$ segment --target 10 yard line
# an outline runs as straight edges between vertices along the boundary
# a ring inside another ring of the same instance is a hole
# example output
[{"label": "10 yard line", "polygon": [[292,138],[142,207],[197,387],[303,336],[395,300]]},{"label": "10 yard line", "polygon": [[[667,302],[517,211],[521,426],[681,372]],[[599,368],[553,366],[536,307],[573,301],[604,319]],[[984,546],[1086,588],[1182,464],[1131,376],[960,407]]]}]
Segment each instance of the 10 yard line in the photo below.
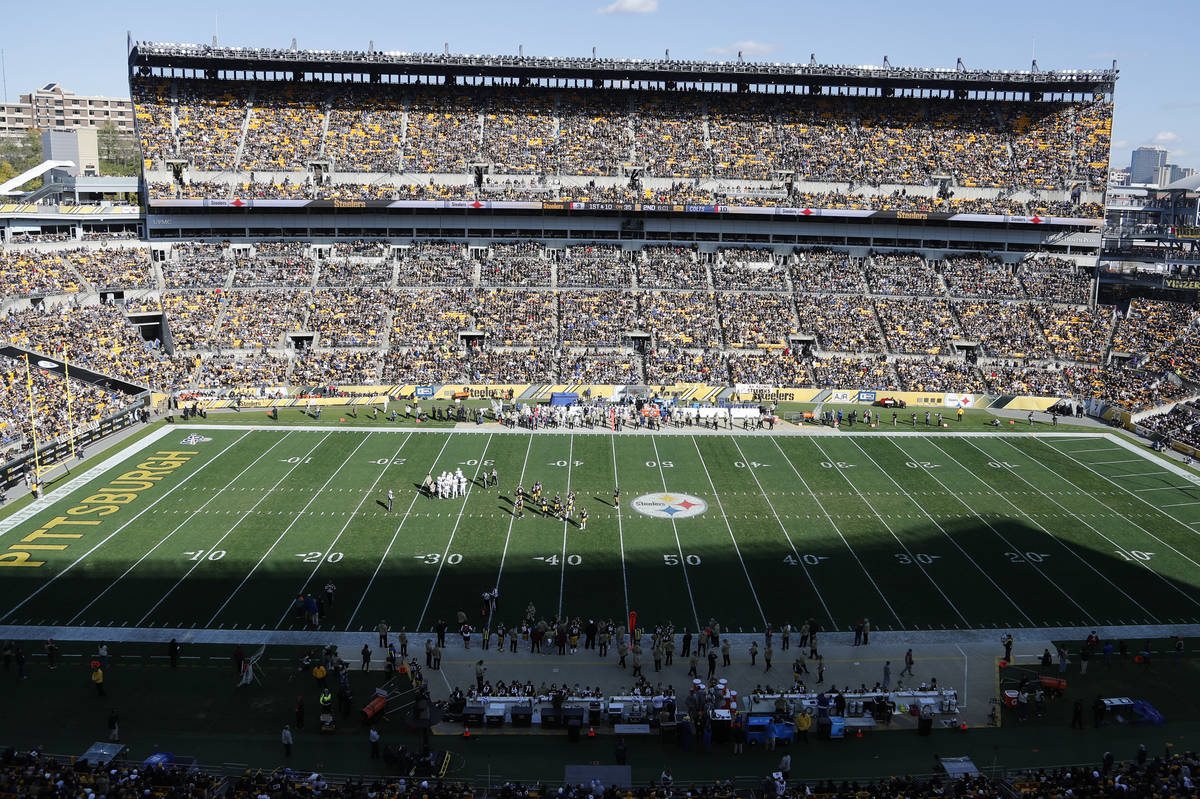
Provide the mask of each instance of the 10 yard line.
[{"label": "10 yard line", "polygon": [[[211,625],[232,600],[237,593],[242,589],[256,571],[297,522],[302,519],[306,510],[345,467],[350,460],[366,442],[372,434],[368,433],[350,453],[319,489],[313,494],[300,511],[246,575],[241,582],[227,598],[208,621],[206,627]],[[325,438],[317,446],[329,437],[327,433]],[[302,458],[298,465],[305,460]]]},{"label": "10 yard line", "polygon": [[[400,532],[411,515],[412,510],[424,490],[420,488],[413,492],[413,497],[408,508],[401,519],[375,569],[347,622],[345,630],[349,633],[351,625],[370,591]],[[428,472],[431,474],[446,448],[449,442],[456,435],[452,432],[445,437],[443,445],[433,460]]]},{"label": "10 yard line", "polygon": [[470,493],[476,485],[477,478],[494,434],[490,433],[479,459],[454,525],[441,558],[440,557],[433,581],[414,631],[419,631],[421,625],[433,596],[441,573],[453,542],[455,535],[463,517],[463,512],[469,500]]},{"label": "10 yard line", "polygon": [[713,480],[694,436],[690,436],[700,461],[711,487],[723,520],[731,538],[736,553],[738,557],[748,584],[764,625],[764,629],[770,627],[760,601],[737,542],[734,533],[727,517],[724,512],[723,506]]},{"label": "10 yard line", "polygon": [[[356,516],[365,502],[372,497],[379,482],[411,438],[411,431],[406,437],[380,472],[368,491],[364,492],[363,496],[354,510],[348,517],[345,523],[333,540],[325,549],[326,554],[331,552]],[[298,596],[302,595],[317,573],[321,566],[326,561],[324,556],[315,565],[313,570],[299,590],[294,593]],[[290,608],[285,610],[275,626],[281,628],[291,610]]]},{"label": "10 yard line", "polygon": [[51,577],[27,597],[2,616],[0,616],[0,621],[7,618],[100,548],[115,536],[174,492],[187,482],[220,458],[230,449],[248,436],[251,431],[246,431],[243,435],[228,445],[207,462],[199,467],[196,471],[185,477],[177,484],[168,490],[160,497],[104,538],[64,569]]},{"label": "10 yard line", "polygon": [[129,574],[160,546],[191,521],[195,516],[224,493],[230,486],[235,484],[244,474],[290,436],[290,432],[280,438],[263,452],[198,508],[190,512],[180,524],[146,551],[129,567],[106,587],[92,598],[86,605],[67,621],[67,626],[74,624],[74,622]]}]

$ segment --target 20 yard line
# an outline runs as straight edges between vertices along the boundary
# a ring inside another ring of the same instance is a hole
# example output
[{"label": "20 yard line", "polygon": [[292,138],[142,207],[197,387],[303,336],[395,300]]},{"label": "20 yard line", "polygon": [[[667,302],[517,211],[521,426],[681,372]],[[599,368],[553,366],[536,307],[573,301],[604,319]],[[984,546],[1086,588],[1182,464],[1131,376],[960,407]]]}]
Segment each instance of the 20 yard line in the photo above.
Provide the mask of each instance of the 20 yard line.
[{"label": "20 yard line", "polygon": [[780,527],[798,563],[804,572],[814,592],[821,604],[830,622],[830,629],[838,629],[837,624],[828,606],[822,593],[816,585],[812,574],[795,546],[787,529],[758,478],[755,470],[750,465],[750,460],[746,457],[735,436],[730,436],[730,438],[754,480],[759,490]]},{"label": "20 yard line", "polygon": [[366,442],[372,434],[368,433],[350,453],[319,489],[313,493],[299,513],[277,538],[260,558],[230,595],[225,600],[209,620],[205,626],[210,626],[246,584],[252,576],[292,528],[296,524],[301,520],[308,508],[343,469],[350,460]]},{"label": "20 yard line", "polygon": [[168,490],[160,497],[104,538],[64,569],[51,577],[17,605],[0,617],[0,621],[6,619],[68,572],[103,546],[110,540],[181,487],[191,479],[215,462],[235,445],[239,443],[252,432],[248,430],[240,437],[228,445],[207,462],[185,477],[177,484]]},{"label": "20 yard line", "polygon": [[[896,533],[891,526],[862,493],[854,482],[850,480],[843,470],[835,469],[842,478],[854,491],[901,547],[904,552],[925,576],[964,624],[969,628],[970,624],[967,619],[925,567]],[[814,438],[812,441],[825,461],[830,461],[829,456]]]},{"label": "20 yard line", "polygon": [[[625,617],[629,618],[628,578],[627,573],[625,551],[623,536],[623,528],[621,511],[619,503],[615,503],[615,508],[618,527],[619,545],[621,558],[624,598],[625,604]],[[613,463],[614,485],[619,485],[615,444],[616,438],[614,433],[610,433],[610,439]]]},{"label": "20 yard line", "polygon": [[726,515],[718,492],[694,436],[690,436],[692,441],[717,503],[722,518],[728,531],[751,592],[765,629],[769,624],[744,560],[732,528]]},{"label": "20 yard line", "polygon": [[67,621],[67,626],[73,625],[75,621],[133,571],[149,556],[176,533],[194,519],[195,515],[201,512],[210,504],[220,497],[230,486],[235,484],[244,474],[290,436],[290,432],[281,437],[252,461],[240,472],[199,507],[189,513],[183,521],[155,544],[144,552],[136,561],[106,587],[92,598],[89,602]]},{"label": "20 yard line", "polygon": [[479,459],[463,502],[441,558],[439,559],[433,582],[429,591],[420,616],[414,630],[419,631],[423,620],[433,596],[442,570],[444,566],[458,528],[463,517],[463,512],[469,500],[471,492],[475,486],[479,471],[484,461],[489,446],[494,434],[490,433]]},{"label": "20 yard line", "polygon": [[[560,571],[560,587],[557,618],[562,618],[563,601],[565,582],[565,569],[566,565],[568,532],[570,524],[569,518],[564,512],[563,525],[562,556]],[[570,494],[573,457],[573,448],[574,436],[569,434],[569,452],[567,462],[568,473],[567,471],[566,492]]]},{"label": "20 yard line", "polygon": [[[512,507],[510,514],[510,518],[494,588],[499,589],[513,529],[516,519],[516,505],[517,497],[514,492]],[[528,437],[527,449],[518,480],[517,486],[523,488],[524,478],[534,437],[532,433]],[[492,614],[489,610],[488,629],[491,627]],[[500,491],[499,484],[496,491]]]},{"label": "20 yard line", "polygon": [[[412,514],[412,509],[423,493],[423,488],[418,488],[414,493],[409,506],[395,530],[367,585],[361,594],[359,600],[349,618],[345,628],[348,633],[352,624],[370,591],[381,569],[396,541],[400,532]],[[454,437],[455,433],[448,433],[442,447],[434,458],[428,471],[431,474],[450,441]]]},{"label": "20 yard line", "polygon": [[[412,434],[410,431],[371,485],[370,489],[365,492],[353,512],[350,513],[345,523],[333,540],[325,549],[326,553],[332,552],[338,542],[358,513],[365,502],[372,497],[379,482],[411,438]],[[320,567],[326,561],[323,556],[318,562],[299,590],[295,592],[296,596],[303,595],[305,590],[312,581]],[[276,625],[276,629],[281,628],[291,610],[289,607],[284,611]]]},{"label": "20 yard line", "polygon": [[[692,590],[690,584],[687,568],[686,558],[683,552],[675,519],[672,514],[671,522],[678,550],[680,566],[682,570],[697,630],[701,630]],[[655,455],[655,459],[663,486],[663,491],[667,494],[667,486],[657,446],[656,437],[650,436]]]},{"label": "20 yard line", "polygon": [[861,569],[868,580],[875,589],[881,600],[900,626],[903,627],[903,623],[900,617],[845,536],[815,492],[811,488],[806,480],[780,445],[777,438],[773,436],[769,438],[779,451],[781,455],[803,485],[805,489],[820,509],[833,529]]}]

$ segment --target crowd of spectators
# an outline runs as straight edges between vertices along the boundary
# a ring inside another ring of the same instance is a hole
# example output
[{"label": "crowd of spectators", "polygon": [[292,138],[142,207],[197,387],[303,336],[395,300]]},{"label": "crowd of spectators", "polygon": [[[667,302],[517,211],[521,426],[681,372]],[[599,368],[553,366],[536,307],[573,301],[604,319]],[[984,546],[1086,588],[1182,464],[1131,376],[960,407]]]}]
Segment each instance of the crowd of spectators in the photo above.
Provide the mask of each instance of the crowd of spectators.
[{"label": "crowd of spectators", "polygon": [[195,386],[201,388],[241,388],[262,389],[286,384],[290,361],[284,356],[252,353],[241,355],[217,355],[201,360],[193,381]]},{"label": "crowd of spectators", "polygon": [[633,294],[621,292],[577,292],[562,292],[558,295],[560,339],[563,346],[619,347],[624,344],[624,333],[642,328],[637,299]]},{"label": "crowd of spectators", "polygon": [[320,347],[359,347],[380,348],[385,344],[386,320],[389,297],[384,291],[376,288],[315,291],[301,294],[301,299],[307,303],[307,320],[303,327],[320,335]]},{"label": "crowd of spectators", "polygon": [[561,288],[627,288],[631,286],[631,263],[625,259],[621,246],[616,245],[591,244],[587,245],[573,245],[565,248],[557,266],[557,285]]},{"label": "crowd of spectators", "polygon": [[493,244],[480,266],[480,284],[487,286],[504,286],[521,287],[530,286],[549,287],[551,283],[551,262],[546,258],[544,245],[539,242],[528,241],[509,244]]},{"label": "crowd of spectators", "polygon": [[241,291],[224,293],[217,298],[218,305],[212,343],[218,349],[273,348],[282,346],[282,336],[285,331],[295,331],[300,329],[304,314],[308,295],[286,290],[275,290],[268,292]]},{"label": "crowd of spectators", "polygon": [[238,258],[232,286],[242,288],[285,287],[303,287],[312,285],[315,265],[313,261],[298,257],[290,256],[281,257],[271,256],[263,257],[260,252],[255,258]]},{"label": "crowd of spectators", "polygon": [[[30,437],[34,430],[40,443],[68,432],[72,426],[76,428],[136,404],[131,395],[71,377],[68,381],[59,370],[50,371],[40,368],[35,360],[30,366],[28,374],[33,383],[34,408],[30,408],[30,392],[26,376],[26,360],[0,356],[0,440],[5,446],[24,437]],[[69,391],[72,410],[68,418],[66,399]],[[32,409],[33,427],[29,426]]]},{"label": "crowd of spectators", "polygon": [[938,299],[906,299],[894,298],[874,300],[879,321],[886,334],[889,348],[892,352],[907,353],[921,353],[931,355],[945,354],[950,340],[961,338],[961,331],[947,301]]},{"label": "crowd of spectators", "polygon": [[384,357],[380,369],[381,381],[388,384],[411,384],[424,385],[448,382],[469,382],[471,377],[467,355],[459,349],[446,344],[441,346],[422,346],[405,349],[392,348]]},{"label": "crowd of spectators", "polygon": [[449,242],[415,242],[401,248],[399,267],[397,271],[397,286],[439,286],[468,287],[472,285],[474,278],[475,261],[468,258],[465,244]]},{"label": "crowd of spectators", "polygon": [[548,291],[533,291],[502,289],[493,289],[488,291],[481,291],[474,297],[475,307],[473,313],[478,329],[485,333],[490,346],[522,347],[554,345],[557,334],[557,304],[555,295]]},{"label": "crowd of spectators", "polygon": [[648,331],[653,333],[657,346],[689,348],[718,348],[722,346],[720,329],[713,296],[706,292],[649,291],[641,296],[641,313]]},{"label": "crowd of spectators", "polygon": [[794,290],[799,293],[815,293],[826,294],[835,293],[860,294],[864,292],[863,269],[861,262],[842,253],[817,251],[799,253],[790,270]]},{"label": "crowd of spectators", "polygon": [[903,296],[941,296],[945,294],[941,280],[935,269],[920,256],[899,254],[873,254],[868,261],[865,272],[869,293],[880,295]]},{"label": "crowd of spectators", "polygon": [[74,251],[19,250],[0,253],[0,283],[4,288],[4,297],[41,296],[73,293],[81,290],[81,280],[69,265]]},{"label": "crowd of spectators", "polygon": [[901,358],[895,360],[893,364],[901,385],[909,391],[955,393],[986,393],[984,383],[979,371],[975,366],[960,359],[913,359]]},{"label": "crowd of spectators", "polygon": [[358,257],[354,259],[331,259],[320,262],[317,285],[322,287],[337,286],[358,286],[387,287],[391,285],[393,273],[393,263],[377,257],[373,258]]},{"label": "crowd of spectators", "polygon": [[797,332],[791,299],[786,294],[722,292],[717,294],[720,320],[728,346],[752,348],[767,346],[787,346],[790,335]]},{"label": "crowd of spectators", "polygon": [[1053,365],[1023,365],[1019,362],[998,360],[980,367],[990,393],[1052,397],[1063,397],[1072,395],[1072,388],[1070,382],[1062,369]]},{"label": "crowd of spectators", "polygon": [[185,242],[172,245],[170,258],[161,265],[164,283],[167,288],[215,288],[223,286],[234,264],[224,245]]},{"label": "crowd of spectators", "polygon": [[696,249],[667,246],[653,245],[644,247],[637,262],[638,286],[642,288],[665,289],[696,289],[705,290],[709,288],[709,278],[707,265],[698,261]]},{"label": "crowd of spectators", "polygon": [[772,351],[762,352],[751,351],[734,353],[729,356],[730,383],[765,383],[781,386],[805,386],[813,384],[813,375],[807,360],[799,356],[791,348]]},{"label": "crowd of spectators", "polygon": [[408,347],[439,347],[444,344],[457,344],[460,331],[473,329],[475,325],[473,317],[474,293],[466,290],[442,288],[435,288],[423,291],[409,290],[396,293],[392,297],[392,330],[390,336],[390,349],[394,351]]},{"label": "crowd of spectators", "polygon": [[878,352],[884,350],[884,343],[871,301],[861,297],[836,295],[832,296],[808,295],[797,295],[795,299],[799,333],[815,336],[819,349],[840,352]]},{"label": "crowd of spectators", "polygon": [[746,291],[786,291],[786,268],[779,263],[771,250],[746,249],[725,249],[718,252],[718,261],[711,266],[714,288],[721,290]]},{"label": "crowd of spectators", "polygon": [[1099,363],[1103,360],[1109,344],[1109,338],[1113,331],[1116,310],[1110,306],[1099,306],[1095,307],[1038,305],[1036,311],[1047,340],[1058,358],[1065,360]]},{"label": "crowd of spectators", "polygon": [[1118,320],[1112,343],[1112,351],[1132,355],[1141,363],[1151,362],[1181,335],[1186,335],[1196,312],[1184,304],[1138,298],[1132,301],[1124,317]]},{"label": "crowd of spectators", "polygon": [[1200,448],[1200,410],[1191,405],[1181,403],[1176,405],[1168,412],[1156,414],[1142,418],[1138,423],[1142,427],[1149,429],[1162,438],[1181,442],[1195,448]]},{"label": "crowd of spectators", "polygon": [[660,346],[647,353],[645,360],[645,375],[648,383],[659,385],[667,385],[679,383],[709,383],[727,381],[729,373],[728,357],[720,350],[687,350]]},{"label": "crowd of spectators", "polygon": [[1037,319],[1029,313],[1030,306],[1023,302],[989,300],[979,301],[962,300],[951,303],[953,310],[961,323],[965,339],[978,342],[981,346],[984,355],[1033,359],[1052,357],[1052,351],[1044,336]]},{"label": "crowd of spectators", "polygon": [[147,767],[139,763],[89,764],[83,759],[63,762],[34,750],[19,752],[9,750],[0,764],[0,794],[15,797],[96,797],[102,799],[138,799],[143,796],[158,799],[208,799],[218,795],[227,782],[224,776],[184,765],[156,765]]},{"label": "crowd of spectators", "polygon": [[559,379],[564,382],[577,383],[611,384],[628,385],[642,383],[641,358],[629,354],[588,351],[590,352],[563,354],[559,367]]},{"label": "crowd of spectators", "polygon": [[900,385],[892,366],[883,355],[856,357],[813,357],[812,368],[815,386],[820,388],[855,389],[898,390]]},{"label": "crowd of spectators", "polygon": [[963,256],[944,259],[939,265],[951,297],[998,299],[1016,299],[1022,296],[1021,288],[1014,277],[1011,268],[995,259],[978,256]]},{"label": "crowd of spectators", "polygon": [[1025,293],[1028,297],[1046,303],[1085,305],[1089,302],[1093,280],[1091,275],[1071,261],[1049,257],[1044,257],[1027,260],[1020,264],[1019,277]]},{"label": "crowd of spectators", "polygon": [[292,364],[292,369],[289,382],[295,386],[309,385],[316,386],[324,386],[340,384],[349,385],[370,385],[378,383],[378,354],[373,352],[326,350],[306,350],[296,354]]}]

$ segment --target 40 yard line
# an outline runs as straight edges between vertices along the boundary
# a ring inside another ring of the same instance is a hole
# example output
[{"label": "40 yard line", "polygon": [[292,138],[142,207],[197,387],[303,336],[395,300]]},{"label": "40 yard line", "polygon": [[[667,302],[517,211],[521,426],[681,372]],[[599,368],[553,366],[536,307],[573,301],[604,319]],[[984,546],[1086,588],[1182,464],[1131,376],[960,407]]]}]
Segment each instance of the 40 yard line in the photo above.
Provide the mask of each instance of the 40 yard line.
[{"label": "40 yard line", "polygon": [[185,477],[177,484],[168,490],[160,497],[115,530],[61,571],[51,577],[28,596],[3,615],[0,620],[6,619],[72,569],[99,549],[115,536],[182,486],[221,457],[234,446],[242,441],[252,431],[248,430],[244,434],[232,442],[206,463],[202,465],[193,473]]},{"label": "40 yard line", "polygon": [[[628,583],[621,511],[618,501],[615,508],[618,527],[619,545],[621,557],[624,599],[625,605],[625,618],[629,617]],[[610,437],[613,465],[614,485],[619,485],[615,444],[616,438],[614,433],[610,433]]]},{"label": "40 yard line", "polygon": [[[563,533],[560,575],[560,587],[557,617],[562,618],[563,600],[564,595],[568,532],[570,525],[569,517],[564,514],[563,523]],[[567,473],[566,490],[569,495],[571,488],[571,482],[573,458],[573,448],[574,436],[569,434],[569,452],[567,462]]]}]

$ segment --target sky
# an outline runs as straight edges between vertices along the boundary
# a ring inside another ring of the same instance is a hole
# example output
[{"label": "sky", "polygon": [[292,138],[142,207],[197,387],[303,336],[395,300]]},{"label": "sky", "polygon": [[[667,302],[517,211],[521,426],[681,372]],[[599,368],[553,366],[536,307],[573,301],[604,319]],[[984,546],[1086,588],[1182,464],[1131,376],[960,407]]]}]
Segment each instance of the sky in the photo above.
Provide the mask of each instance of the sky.
[{"label": "sky", "polygon": [[[210,43],[215,33],[223,46],[289,47],[293,37],[301,49],[366,49],[372,39],[377,50],[441,51],[447,42],[452,52],[515,54],[522,44],[527,55],[587,56],[595,46],[600,57],[660,58],[668,48],[673,58],[733,60],[740,49],[748,61],[807,62],[812,53],[823,64],[881,64],[885,54],[893,66],[952,67],[960,56],[968,68],[1028,69],[1034,56],[1042,69],[1100,69],[1119,62],[1112,160],[1115,167],[1128,166],[1131,150],[1144,144],[1167,147],[1172,164],[1200,167],[1200,96],[1192,71],[1191,43],[1200,27],[1200,0],[1161,0],[1153,4],[1099,0],[1087,2],[1016,3],[926,0],[917,3],[790,0],[480,0],[315,2],[311,0],[209,0],[205,3],[131,0],[104,3],[61,0],[39,24],[0,25],[8,101],[52,81],[78,93],[128,97],[126,33],[141,41]],[[0,19],[16,20],[30,8],[13,0],[0,0]]]}]

